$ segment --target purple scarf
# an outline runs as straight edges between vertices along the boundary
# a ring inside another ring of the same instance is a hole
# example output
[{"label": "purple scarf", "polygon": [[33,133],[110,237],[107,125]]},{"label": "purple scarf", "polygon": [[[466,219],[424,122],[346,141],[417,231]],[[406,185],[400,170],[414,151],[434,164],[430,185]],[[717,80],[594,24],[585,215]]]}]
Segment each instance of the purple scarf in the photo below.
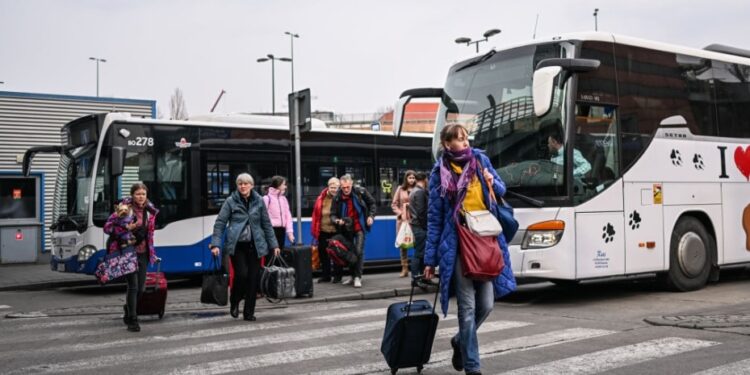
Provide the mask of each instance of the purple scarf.
[{"label": "purple scarf", "polygon": [[[441,185],[440,187],[441,197],[446,197],[454,203],[454,208],[453,213],[455,213],[466,195],[468,185],[472,180],[476,173],[477,167],[477,160],[471,148],[467,147],[466,149],[456,152],[445,150],[443,153],[440,169]],[[462,172],[460,176],[455,173],[448,163],[452,162],[462,167]]]}]

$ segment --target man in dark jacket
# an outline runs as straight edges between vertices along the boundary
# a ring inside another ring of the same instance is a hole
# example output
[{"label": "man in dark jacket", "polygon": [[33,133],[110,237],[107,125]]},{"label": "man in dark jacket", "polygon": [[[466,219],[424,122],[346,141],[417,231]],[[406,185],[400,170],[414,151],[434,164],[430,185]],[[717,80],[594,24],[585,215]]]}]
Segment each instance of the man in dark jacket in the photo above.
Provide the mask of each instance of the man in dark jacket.
[{"label": "man in dark jacket", "polygon": [[410,215],[410,224],[414,237],[414,253],[411,262],[411,269],[412,277],[416,279],[421,287],[422,277],[416,277],[422,274],[424,267],[424,255],[427,227],[428,194],[426,190],[427,182],[427,175],[422,172],[416,173],[416,185],[410,194],[408,207]]},{"label": "man in dark jacket", "polygon": [[[374,198],[365,188],[358,186],[353,186],[353,181],[351,176],[347,174],[340,178],[340,189],[333,201],[331,211],[331,221],[338,226],[343,225],[343,218],[348,217],[352,219],[354,230],[354,250],[358,257],[358,262],[350,267],[352,272],[352,277],[343,284],[348,285],[353,284],[355,288],[360,288],[363,269],[365,232],[369,232],[374,220],[376,207]],[[340,278],[340,268],[335,271],[336,278]]]}]

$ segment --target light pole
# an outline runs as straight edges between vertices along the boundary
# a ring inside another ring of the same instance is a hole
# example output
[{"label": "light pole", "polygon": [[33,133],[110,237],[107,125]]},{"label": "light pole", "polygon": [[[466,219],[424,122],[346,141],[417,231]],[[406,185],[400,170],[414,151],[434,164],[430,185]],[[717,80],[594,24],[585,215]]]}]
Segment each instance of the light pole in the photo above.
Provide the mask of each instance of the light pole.
[{"label": "light pole", "polygon": [[88,59],[96,62],[96,96],[99,97],[99,62],[103,63],[107,62],[107,60],[102,58],[90,57]]},{"label": "light pole", "polygon": [[598,31],[598,13],[599,9],[597,8],[595,8],[593,15],[594,16],[595,24],[595,31]]},{"label": "light pole", "polygon": [[290,60],[291,64],[291,86],[292,90],[290,91],[294,92],[294,52],[293,54],[294,46],[294,39],[300,37],[299,34],[291,33],[293,32],[286,31],[285,34],[290,36],[291,44],[291,56]]},{"label": "light pole", "polygon": [[454,43],[461,44],[465,44],[468,46],[472,44],[476,45],[476,53],[479,53],[479,43],[488,41],[489,37],[491,37],[500,33],[501,33],[501,29],[491,29],[483,33],[484,39],[480,39],[473,41],[470,38],[462,37],[456,39]]},{"label": "light pole", "polygon": [[272,54],[268,54],[267,57],[257,59],[257,63],[262,63],[270,60],[272,67],[272,115],[275,115],[275,60],[289,62],[293,61],[289,58],[280,58],[276,57]]}]

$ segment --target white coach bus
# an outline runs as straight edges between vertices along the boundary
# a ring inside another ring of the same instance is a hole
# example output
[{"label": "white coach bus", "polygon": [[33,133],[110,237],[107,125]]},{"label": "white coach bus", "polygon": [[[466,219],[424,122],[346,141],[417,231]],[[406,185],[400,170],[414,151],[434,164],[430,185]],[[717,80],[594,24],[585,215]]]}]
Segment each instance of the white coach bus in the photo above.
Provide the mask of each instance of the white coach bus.
[{"label": "white coach bus", "polygon": [[551,38],[487,53],[451,66],[444,88],[406,90],[396,107],[396,133],[407,102],[414,98],[439,97],[441,102],[435,131],[433,153],[437,153],[438,135],[446,123],[457,122],[469,127],[474,146],[485,150],[508,188],[508,198],[522,227],[509,246],[516,278],[537,278],[563,283],[580,280],[655,273],[674,290],[685,291],[700,289],[710,280],[717,280],[721,267],[750,263],[750,51],[714,44],[702,50],[602,33],[583,33]]}]

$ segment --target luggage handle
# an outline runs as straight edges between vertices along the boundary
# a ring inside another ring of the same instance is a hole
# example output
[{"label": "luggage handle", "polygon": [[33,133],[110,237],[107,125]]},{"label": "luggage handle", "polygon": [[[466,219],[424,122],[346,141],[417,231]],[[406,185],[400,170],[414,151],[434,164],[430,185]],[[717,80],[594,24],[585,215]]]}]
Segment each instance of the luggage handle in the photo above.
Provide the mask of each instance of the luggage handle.
[{"label": "luggage handle", "polygon": [[437,289],[435,295],[434,302],[432,308],[432,314],[434,314],[440,289],[440,280],[436,283],[428,279],[424,279],[424,274],[420,274],[412,278],[411,285],[410,296],[409,301],[407,305],[407,312],[406,317],[409,317],[411,311],[411,307],[413,303],[414,290],[417,285],[417,280],[421,279],[427,284],[437,286]]}]

